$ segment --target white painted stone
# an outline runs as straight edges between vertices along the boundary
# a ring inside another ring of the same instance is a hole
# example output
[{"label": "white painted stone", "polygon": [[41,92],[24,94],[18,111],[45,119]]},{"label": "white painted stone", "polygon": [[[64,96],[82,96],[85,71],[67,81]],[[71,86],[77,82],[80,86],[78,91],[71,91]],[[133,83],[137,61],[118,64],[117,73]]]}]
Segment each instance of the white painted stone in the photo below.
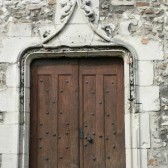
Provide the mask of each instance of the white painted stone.
[{"label": "white painted stone", "polygon": [[125,134],[126,132],[125,137],[125,147],[126,149],[130,149],[131,147],[132,142],[131,138],[132,136],[131,135],[132,131],[131,124],[131,114],[127,114],[129,113],[125,114]]},{"label": "white painted stone", "polygon": [[131,163],[132,157],[132,149],[126,149],[126,168],[130,168],[132,165],[132,161]]},{"label": "white painted stone", "polygon": [[141,168],[148,168],[147,161],[148,157],[147,154],[147,149],[140,149],[141,151]]},{"label": "white painted stone", "polygon": [[138,72],[139,72],[138,76],[139,78],[138,85],[144,86],[151,85],[153,84],[154,72],[153,62],[151,61],[138,61]]},{"label": "white painted stone", "polygon": [[93,46],[99,45],[102,46],[108,46],[109,44],[109,46],[113,44],[114,43],[107,43],[106,41],[96,34],[95,33],[92,41],[91,44]]},{"label": "white painted stone", "polygon": [[0,168],[18,168],[18,155],[14,154],[3,154],[2,157],[2,167]]},{"label": "white painted stone", "polygon": [[20,74],[19,69],[19,65],[17,64],[11,64],[13,65],[9,65],[7,69],[6,76],[6,85],[9,87],[19,87],[19,80],[20,82],[19,77],[19,72]]},{"label": "white painted stone", "polygon": [[[149,118],[149,114],[147,113],[137,113],[135,114],[131,114],[130,117],[131,123],[133,123],[132,128],[131,126],[132,131],[130,136],[131,136],[132,140],[131,139],[132,144],[132,148],[136,149],[137,148],[150,148],[150,131]],[[129,140],[129,137],[126,137],[126,142],[130,141]],[[127,148],[131,148],[131,143],[130,146],[126,146]]]},{"label": "white painted stone", "polygon": [[1,146],[0,144],[0,153],[10,153],[17,154],[18,152],[18,139],[19,135],[18,137],[19,131],[19,125],[0,125],[0,136],[1,134],[0,142]]},{"label": "white painted stone", "polygon": [[19,112],[4,112],[3,115],[3,122],[0,122],[0,126],[6,124],[4,125],[11,124],[19,124]]},{"label": "white painted stone", "polygon": [[47,34],[48,36],[47,37],[53,34],[53,32],[54,34],[56,30],[55,25],[51,24],[46,25],[45,23],[45,25],[41,25],[39,28],[39,32],[42,39],[43,37],[45,40],[45,36],[43,35]]},{"label": "white painted stone", "polygon": [[35,45],[39,43],[40,43],[40,42],[39,38],[35,37],[11,37],[7,38],[4,38],[2,42],[2,48],[0,48],[0,54],[1,62],[16,62],[21,51],[27,47],[32,46],[30,45]]},{"label": "white painted stone", "polygon": [[131,119],[131,123],[133,123],[133,124],[131,128],[132,132],[131,133],[132,142],[131,140],[132,144],[131,145],[133,146],[131,147],[135,149],[140,147],[139,132],[140,132],[139,123],[139,114],[136,114],[134,113],[130,115]]},{"label": "white painted stone", "polygon": [[87,18],[83,15],[81,9],[80,11],[79,6],[76,6],[76,7],[72,16],[69,21],[70,24],[83,24],[88,23],[88,22]]},{"label": "white painted stone", "polygon": [[125,20],[127,21],[124,21],[120,23],[119,32],[121,35],[130,35],[130,33],[128,29],[131,22],[130,20]]},{"label": "white painted stone", "polygon": [[150,138],[151,138],[150,135],[150,126],[149,113],[140,113],[140,117],[139,115],[140,119],[140,148],[149,148],[151,147]]},{"label": "white painted stone", "polygon": [[9,88],[0,92],[0,111],[5,111],[14,112],[19,111],[19,88]]},{"label": "white painted stone", "polygon": [[9,25],[8,36],[15,37],[28,37],[32,35],[32,25],[29,23],[10,23]]},{"label": "white painted stone", "polygon": [[150,40],[148,44],[146,45],[142,44],[141,40],[142,39],[138,37],[134,37],[122,35],[123,36],[119,35],[114,38],[116,41],[117,42],[121,43],[125,43],[126,46],[131,46],[131,48],[135,48],[134,49],[137,54],[138,60],[163,60],[164,58],[163,48],[162,44],[159,43],[159,41],[156,41]]},{"label": "white painted stone", "polygon": [[[148,168],[147,163],[147,149],[126,149],[126,168]],[[132,159],[132,163],[131,161]]]},{"label": "white painted stone", "polygon": [[[58,37],[55,38],[54,38],[50,41],[48,41],[50,42],[46,44],[46,46],[53,46],[53,47],[57,46],[61,46],[61,45],[60,41]],[[43,45],[45,46],[45,44]]]},{"label": "white painted stone", "polygon": [[90,45],[93,39],[94,33],[91,29],[87,24],[81,24],[79,25],[67,25],[64,30],[63,30],[59,36],[60,43],[63,45],[71,45],[69,46],[78,45]]},{"label": "white painted stone", "polygon": [[139,87],[139,103],[143,103],[140,105],[142,106],[142,110],[145,111],[158,111],[160,110],[160,106],[159,91],[159,86],[148,86],[146,87]]}]

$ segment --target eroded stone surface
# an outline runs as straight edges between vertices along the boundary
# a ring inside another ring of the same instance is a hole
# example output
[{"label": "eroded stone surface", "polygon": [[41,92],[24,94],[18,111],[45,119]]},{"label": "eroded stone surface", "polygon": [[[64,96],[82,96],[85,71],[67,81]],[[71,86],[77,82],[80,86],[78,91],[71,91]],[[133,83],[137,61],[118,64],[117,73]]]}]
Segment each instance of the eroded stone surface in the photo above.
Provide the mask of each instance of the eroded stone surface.
[{"label": "eroded stone surface", "polygon": [[[168,168],[167,160],[168,150],[168,0],[153,0],[149,1],[115,0],[78,1],[84,6],[77,6],[74,10],[72,17],[67,24],[63,25],[71,14],[75,0],[65,0],[61,7],[61,0],[0,0],[0,134],[3,138],[0,138],[0,168],[17,168],[17,162],[18,158],[17,151],[19,143],[18,139],[19,111],[19,88],[20,86],[18,57],[21,51],[27,47],[37,44],[42,44],[43,41],[59,30],[62,32],[49,42],[53,46],[66,45],[70,46],[83,45],[103,45],[107,46],[110,44],[93,32],[96,31],[111,39],[115,39],[134,49],[137,55],[137,62],[138,66],[134,70],[137,74],[136,90],[138,93],[138,97],[140,109],[136,115],[129,115],[125,118],[134,124],[130,127],[133,127],[133,151],[131,148],[131,143],[128,142],[126,148],[127,154],[132,150],[134,155],[133,168],[137,168],[140,161],[138,160],[141,155],[141,159],[142,168]],[[29,103],[25,107],[26,111],[29,111]],[[29,101],[29,95],[27,93],[26,101]],[[26,88],[26,92],[28,93],[30,89]],[[126,137],[126,141],[129,141],[129,137]],[[128,168],[131,163],[127,163]],[[91,28],[89,24],[94,27]],[[13,140],[11,143],[11,137]]]}]

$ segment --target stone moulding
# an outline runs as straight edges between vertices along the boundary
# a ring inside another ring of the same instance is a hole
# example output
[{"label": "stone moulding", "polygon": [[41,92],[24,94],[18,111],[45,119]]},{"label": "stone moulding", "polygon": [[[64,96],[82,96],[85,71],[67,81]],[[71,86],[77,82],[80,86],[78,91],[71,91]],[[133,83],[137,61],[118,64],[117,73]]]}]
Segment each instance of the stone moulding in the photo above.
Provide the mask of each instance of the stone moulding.
[{"label": "stone moulding", "polygon": [[[124,74],[128,76],[124,78],[126,84],[125,95],[125,113],[130,114],[138,112],[138,106],[136,102],[138,102],[138,98],[135,87],[136,83],[136,59],[127,48],[115,44],[110,46],[76,46],[72,47],[66,46],[58,46],[52,47],[48,46],[44,47],[43,45],[35,46],[31,46],[23,51],[20,55],[18,59],[20,63],[20,142],[19,151],[19,163],[18,168],[28,168],[28,154],[29,150],[28,146],[29,142],[28,143],[29,131],[28,126],[25,122],[26,113],[27,113],[26,107],[29,103],[27,97],[29,94],[27,90],[30,86],[27,86],[30,81],[29,76],[30,66],[31,62],[35,59],[44,58],[53,58],[68,57],[72,58],[89,57],[122,57],[124,61],[124,67],[126,67]],[[130,125],[126,128],[130,135],[132,131],[131,124],[131,118],[130,121],[127,125]],[[126,143],[131,144],[132,141],[131,136],[126,138],[130,140]],[[132,160],[133,156],[131,152],[129,155]],[[129,168],[133,168],[132,165],[129,165]],[[132,161],[128,160],[127,162],[131,163]],[[130,149],[132,148],[130,145]]]}]

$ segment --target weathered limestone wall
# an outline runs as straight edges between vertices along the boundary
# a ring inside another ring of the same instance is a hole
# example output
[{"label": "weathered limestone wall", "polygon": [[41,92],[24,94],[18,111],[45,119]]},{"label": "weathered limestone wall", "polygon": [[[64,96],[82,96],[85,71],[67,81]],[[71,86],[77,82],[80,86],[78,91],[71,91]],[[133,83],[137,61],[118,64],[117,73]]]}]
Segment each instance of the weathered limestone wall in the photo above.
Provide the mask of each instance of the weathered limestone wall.
[{"label": "weathered limestone wall", "polygon": [[[128,114],[133,116],[133,137],[136,133],[140,125],[141,139],[134,138],[132,150],[135,157],[140,152],[142,157],[140,162],[137,156],[133,163],[133,168],[168,168],[168,0],[153,0],[136,2],[132,0],[128,1],[124,0],[94,0],[90,2],[87,0],[82,1],[78,0],[78,5],[74,6],[75,0],[44,0],[0,0],[0,168],[18,168],[19,154],[19,127],[21,122],[19,112],[19,91],[20,83],[19,54],[27,47],[32,45],[41,44],[55,32],[61,31],[53,40],[49,41],[49,45],[55,46],[66,45],[72,46],[93,45],[109,45],[109,43],[119,42],[135,50],[138,64],[137,71],[138,71],[136,87],[139,97],[137,102],[140,108],[137,114]],[[68,18],[72,13],[72,17],[66,25]],[[28,123],[27,118],[22,122]],[[141,122],[137,121],[138,116]],[[128,168],[130,163],[126,163]]]}]

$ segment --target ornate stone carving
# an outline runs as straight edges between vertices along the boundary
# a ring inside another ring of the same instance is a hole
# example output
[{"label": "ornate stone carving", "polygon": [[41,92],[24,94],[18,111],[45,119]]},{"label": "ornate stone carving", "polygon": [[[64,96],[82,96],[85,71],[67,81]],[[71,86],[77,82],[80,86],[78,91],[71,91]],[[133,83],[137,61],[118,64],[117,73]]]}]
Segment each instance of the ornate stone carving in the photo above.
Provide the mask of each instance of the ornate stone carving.
[{"label": "ornate stone carving", "polygon": [[105,1],[101,4],[101,8],[104,9],[109,9],[110,5],[109,1]]},{"label": "ornate stone carving", "polygon": [[113,32],[115,28],[114,24],[113,26],[109,24],[103,24],[101,27],[105,32],[108,37],[113,37]]},{"label": "ornate stone carving", "polygon": [[70,14],[72,6],[72,4],[70,0],[61,0],[60,3],[62,9],[61,12],[60,20],[62,23],[69,14]]},{"label": "ornate stone carving", "polygon": [[110,25],[104,25],[106,26],[102,27],[104,29],[108,36],[112,36],[112,29]]},{"label": "ornate stone carving", "polygon": [[82,9],[84,10],[85,14],[88,18],[90,22],[94,22],[95,20],[95,14],[91,6],[91,0],[83,0],[82,5]]}]

